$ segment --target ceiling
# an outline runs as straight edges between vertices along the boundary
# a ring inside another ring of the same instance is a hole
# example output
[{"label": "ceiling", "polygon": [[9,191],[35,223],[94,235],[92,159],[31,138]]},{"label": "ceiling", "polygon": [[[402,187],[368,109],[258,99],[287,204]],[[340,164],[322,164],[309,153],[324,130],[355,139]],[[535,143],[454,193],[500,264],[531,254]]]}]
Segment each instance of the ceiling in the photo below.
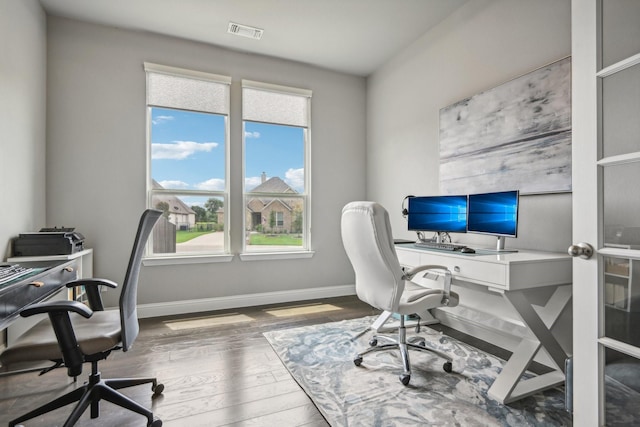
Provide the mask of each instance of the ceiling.
[{"label": "ceiling", "polygon": [[[101,0],[39,0],[48,14],[122,28],[163,34],[225,47],[230,49],[297,61],[351,74],[367,76],[465,3],[468,0]],[[261,41],[226,33],[230,21],[263,29],[264,33]]]}]

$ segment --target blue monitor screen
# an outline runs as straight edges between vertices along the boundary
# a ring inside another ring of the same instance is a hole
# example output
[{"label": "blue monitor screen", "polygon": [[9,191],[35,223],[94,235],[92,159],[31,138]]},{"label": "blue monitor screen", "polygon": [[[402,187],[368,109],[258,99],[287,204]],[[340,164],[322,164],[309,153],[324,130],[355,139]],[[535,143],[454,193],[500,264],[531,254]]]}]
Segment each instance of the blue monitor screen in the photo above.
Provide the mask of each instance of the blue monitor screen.
[{"label": "blue monitor screen", "polygon": [[468,231],[470,232],[513,237],[517,237],[518,208],[519,200],[519,191],[507,191],[501,192],[478,194],[470,194],[468,197]]},{"label": "blue monitor screen", "polygon": [[467,195],[447,195],[441,196],[413,197],[408,199],[408,230],[442,232],[454,232],[465,233],[467,228]]}]

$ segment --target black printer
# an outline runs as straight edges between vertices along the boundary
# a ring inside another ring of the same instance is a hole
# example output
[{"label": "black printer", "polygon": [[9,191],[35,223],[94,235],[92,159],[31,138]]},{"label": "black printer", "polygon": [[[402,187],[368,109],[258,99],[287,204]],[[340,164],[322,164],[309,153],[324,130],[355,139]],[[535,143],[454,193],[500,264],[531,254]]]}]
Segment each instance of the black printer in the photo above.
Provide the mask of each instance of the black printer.
[{"label": "black printer", "polygon": [[34,256],[57,255],[63,255],[72,254],[84,250],[84,237],[81,233],[73,231],[73,228],[44,228],[37,232],[22,233],[13,241],[13,256]]}]

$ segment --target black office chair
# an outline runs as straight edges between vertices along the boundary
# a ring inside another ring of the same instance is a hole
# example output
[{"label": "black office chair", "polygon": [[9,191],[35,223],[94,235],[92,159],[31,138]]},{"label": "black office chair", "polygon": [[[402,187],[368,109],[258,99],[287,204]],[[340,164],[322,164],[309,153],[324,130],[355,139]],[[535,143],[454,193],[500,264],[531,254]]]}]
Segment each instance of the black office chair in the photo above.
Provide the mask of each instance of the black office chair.
[{"label": "black office chair", "polygon": [[49,315],[23,335],[0,355],[0,361],[4,365],[19,362],[50,360],[57,364],[53,367],[65,365],[69,375],[74,378],[81,374],[83,363],[91,363],[91,372],[88,383],[10,422],[10,427],[75,402],[78,402],[63,426],[71,426],[75,424],[87,408],[91,405],[91,418],[99,417],[99,401],[103,399],[147,417],[147,426],[160,427],[163,421],[154,418],[153,413],[117,390],[123,388],[148,383],[152,385],[153,397],[160,395],[165,387],[154,378],[124,379],[102,379],[98,370],[98,362],[107,358],[113,350],[129,351],[139,332],[136,303],[138,279],[144,248],[152,229],[162,212],[150,209],[145,211],[140,220],[119,301],[119,310],[104,311],[99,286],[117,287],[116,283],[103,279],[82,279],[68,283],[66,287],[85,286],[90,308],[76,301],[52,301],[34,305],[20,312],[23,317],[44,313]]}]

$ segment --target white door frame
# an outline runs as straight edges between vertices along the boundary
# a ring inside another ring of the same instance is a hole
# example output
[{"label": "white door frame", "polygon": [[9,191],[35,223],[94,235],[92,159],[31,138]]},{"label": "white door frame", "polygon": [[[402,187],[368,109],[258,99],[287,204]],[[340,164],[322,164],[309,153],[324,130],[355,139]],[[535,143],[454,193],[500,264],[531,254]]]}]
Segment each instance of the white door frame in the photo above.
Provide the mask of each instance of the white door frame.
[{"label": "white door frame", "polygon": [[[597,251],[602,241],[599,229],[599,201],[602,196],[599,190],[599,173],[596,163],[598,159],[598,82],[595,74],[598,69],[597,0],[572,0],[572,161],[573,243],[586,242],[592,245]],[[601,407],[600,393],[602,389],[599,384],[602,377],[600,360],[603,356],[598,344],[598,336],[601,329],[601,321],[598,285],[598,258],[596,254],[589,259],[573,258],[573,396],[574,425],[583,427],[604,425],[604,412]]]}]

